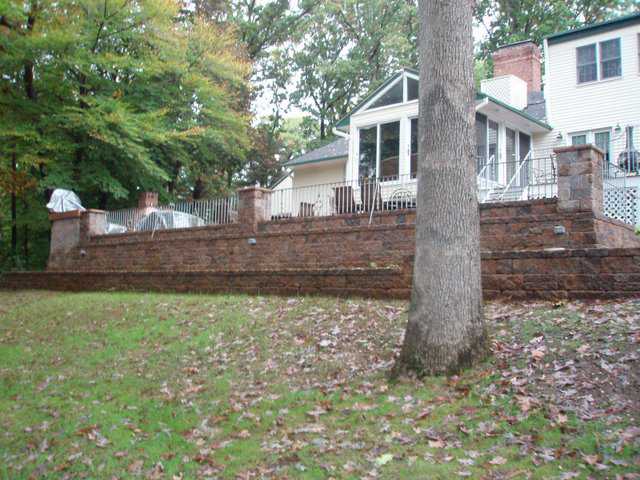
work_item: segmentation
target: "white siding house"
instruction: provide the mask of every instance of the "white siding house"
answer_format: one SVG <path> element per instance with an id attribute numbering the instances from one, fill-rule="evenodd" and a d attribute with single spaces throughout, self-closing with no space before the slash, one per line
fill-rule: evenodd
<path id="1" fill-rule="evenodd" d="M 537 143 L 543 151 L 557 145 L 570 145 L 574 143 L 593 143 L 610 152 L 610 161 L 614 164 L 627 145 L 628 126 L 633 128 L 632 135 L 635 148 L 640 147 L 636 142 L 640 137 L 640 15 L 634 15 L 623 19 L 550 36 L 544 42 L 545 71 L 544 86 L 548 123 L 553 126 L 553 131 L 541 137 Z"/>
<path id="2" fill-rule="evenodd" d="M 572 144 L 593 143 L 606 152 L 605 211 L 616 218 L 640 222 L 640 123 L 640 13 L 607 22 L 549 36 L 544 42 L 544 85 L 541 81 L 542 56 L 539 48 L 529 40 L 501 47 L 494 55 L 494 70 L 498 76 L 483 81 L 476 97 L 476 148 L 479 201 L 522 200 L 557 195 L 554 148 Z M 403 68 L 369 95 L 336 125 L 337 141 L 292 160 L 287 166 L 293 170 L 293 183 L 290 193 L 281 192 L 277 197 L 279 212 L 287 210 L 294 216 L 368 211 L 377 208 L 395 208 L 398 204 L 414 206 L 417 174 L 418 72 Z"/>

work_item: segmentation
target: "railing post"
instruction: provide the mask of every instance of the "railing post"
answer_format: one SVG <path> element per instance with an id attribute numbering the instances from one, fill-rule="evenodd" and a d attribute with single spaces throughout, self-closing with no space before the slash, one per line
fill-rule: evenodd
<path id="1" fill-rule="evenodd" d="M 271 190 L 259 187 L 247 187 L 238 190 L 238 220 L 240 224 L 245 225 L 252 231 L 257 230 L 258 223 L 270 220 L 270 214 L 269 203 Z"/>
<path id="2" fill-rule="evenodd" d="M 553 150 L 557 156 L 558 172 L 558 209 L 566 212 L 591 211 L 596 216 L 602 216 L 603 212 L 603 172 L 602 174 L 604 152 L 593 144 L 562 147 Z"/>

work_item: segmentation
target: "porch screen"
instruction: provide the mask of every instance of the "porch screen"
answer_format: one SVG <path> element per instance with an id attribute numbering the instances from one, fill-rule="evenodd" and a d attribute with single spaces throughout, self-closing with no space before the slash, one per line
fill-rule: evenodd
<path id="1" fill-rule="evenodd" d="M 381 175 L 384 180 L 390 180 L 397 179 L 399 174 L 400 131 L 400 121 L 380 125 L 380 157 Z"/>
<path id="2" fill-rule="evenodd" d="M 492 156 L 494 158 L 494 163 L 497 167 L 498 157 L 498 150 L 499 134 L 498 123 L 490 120 L 488 123 L 488 157 L 490 161 Z"/>
<path id="3" fill-rule="evenodd" d="M 475 132 L 476 134 L 476 151 L 477 173 L 481 172 L 486 164 L 487 160 L 487 117 L 481 114 L 476 114 Z"/>
<path id="4" fill-rule="evenodd" d="M 507 182 L 511 181 L 517 169 L 518 163 L 516 156 L 516 132 L 508 128 L 506 130 L 506 158 Z"/>
<path id="5" fill-rule="evenodd" d="M 412 118 L 411 121 L 411 126 L 410 165 L 410 170 L 411 178 L 416 178 L 418 169 L 418 118 Z"/>
<path id="6" fill-rule="evenodd" d="M 377 126 L 359 129 L 359 177 L 372 178 L 376 177 L 377 150 L 376 146 L 377 140 Z"/>

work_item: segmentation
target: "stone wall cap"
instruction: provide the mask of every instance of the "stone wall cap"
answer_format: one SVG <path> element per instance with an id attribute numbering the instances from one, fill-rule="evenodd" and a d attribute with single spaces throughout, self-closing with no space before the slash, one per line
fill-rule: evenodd
<path id="1" fill-rule="evenodd" d="M 106 212 L 105 210 L 97 209 L 88 209 L 83 212 L 86 213 L 103 214 L 106 214 Z"/>
<path id="2" fill-rule="evenodd" d="M 244 187 L 237 190 L 238 192 L 257 191 L 267 192 L 271 192 L 272 190 L 267 188 L 254 186 L 247 186 L 249 187 Z"/>
<path id="3" fill-rule="evenodd" d="M 606 153 L 602 149 L 597 146 L 593 144 L 583 144 L 581 145 L 573 145 L 561 147 L 554 148 L 554 153 L 558 154 L 563 153 L 592 149 L 604 155 Z"/>
<path id="4" fill-rule="evenodd" d="M 82 210 L 73 210 L 65 212 L 49 212 L 49 218 L 51 221 L 64 220 L 64 219 L 79 218 L 83 215 L 84 211 Z"/>

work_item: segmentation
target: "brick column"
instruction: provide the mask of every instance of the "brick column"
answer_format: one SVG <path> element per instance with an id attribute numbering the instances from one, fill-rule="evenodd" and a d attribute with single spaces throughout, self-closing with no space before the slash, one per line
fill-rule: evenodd
<path id="1" fill-rule="evenodd" d="M 248 226 L 252 230 L 256 230 L 258 223 L 270 220 L 269 202 L 271 190 L 259 187 L 248 187 L 238 190 L 238 220 L 240 224 Z"/>
<path id="2" fill-rule="evenodd" d="M 83 211 L 78 210 L 59 213 L 50 213 L 48 218 L 52 221 L 49 262 L 49 267 L 59 263 L 65 255 L 79 244 L 81 236 L 81 227 Z"/>
<path id="3" fill-rule="evenodd" d="M 142 215 L 146 215 L 158 207 L 158 192 L 140 192 L 138 199 L 138 208 L 142 210 Z"/>
<path id="4" fill-rule="evenodd" d="M 604 152 L 596 146 L 589 144 L 564 147 L 553 149 L 557 156 L 558 172 L 558 207 L 560 211 L 568 212 L 589 211 L 598 217 L 603 215 L 603 180 L 602 173 Z"/>
<path id="5" fill-rule="evenodd" d="M 97 235 L 104 234 L 106 230 L 106 212 L 101 210 L 96 210 L 90 209 L 85 211 L 77 210 L 59 213 L 50 213 L 48 218 L 52 221 L 51 231 L 50 252 L 48 262 L 48 269 L 64 269 L 65 261 L 68 256 L 76 255 L 75 249 L 92 236 Z"/>
<path id="6" fill-rule="evenodd" d="M 95 235 L 101 235 L 106 233 L 106 212 L 102 210 L 88 209 L 83 212 L 81 226 L 81 235 L 80 240 L 82 241 L 86 240 Z"/>

